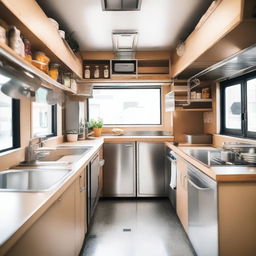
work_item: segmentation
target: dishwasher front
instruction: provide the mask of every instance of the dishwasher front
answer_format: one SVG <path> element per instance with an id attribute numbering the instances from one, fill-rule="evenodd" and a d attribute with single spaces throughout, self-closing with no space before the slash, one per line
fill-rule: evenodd
<path id="1" fill-rule="evenodd" d="M 212 179 L 193 166 L 189 164 L 188 171 L 188 234 L 191 242 L 198 256 L 218 256 L 218 225 L 217 202 L 217 183 Z"/>
<path id="2" fill-rule="evenodd" d="M 104 181 L 103 192 L 104 197 L 136 197 L 136 179 L 135 146 L 135 142 L 128 142 L 124 143 L 104 143 L 104 156 L 105 162 L 103 176 Z"/>

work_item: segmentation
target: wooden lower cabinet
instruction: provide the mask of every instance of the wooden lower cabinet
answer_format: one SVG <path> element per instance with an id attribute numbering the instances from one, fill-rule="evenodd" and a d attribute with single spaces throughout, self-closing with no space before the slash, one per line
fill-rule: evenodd
<path id="1" fill-rule="evenodd" d="M 49 208 L 31 227 L 16 243 L 5 255 L 10 256 L 75 256 L 79 254 L 83 244 L 85 234 L 87 230 L 86 217 L 87 212 L 86 193 L 85 166 L 79 176 L 69 187 Z"/>
<path id="2" fill-rule="evenodd" d="M 79 255 L 79 253 L 82 247 L 85 235 L 87 232 L 87 209 L 86 211 L 87 203 L 87 197 L 86 195 L 87 191 L 86 183 L 87 185 L 86 178 L 86 167 L 83 167 L 83 169 L 79 177 L 76 181 L 75 197 L 76 207 L 76 255 Z"/>
<path id="3" fill-rule="evenodd" d="M 188 231 L 188 201 L 187 182 L 187 165 L 186 161 L 179 157 L 177 157 L 177 180 L 176 197 L 177 203 L 176 201 L 176 206 L 177 214 L 186 232 Z"/>

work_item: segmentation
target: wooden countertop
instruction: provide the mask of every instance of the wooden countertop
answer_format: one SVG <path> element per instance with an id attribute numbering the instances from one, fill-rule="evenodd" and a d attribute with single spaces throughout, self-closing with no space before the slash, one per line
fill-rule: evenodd
<path id="1" fill-rule="evenodd" d="M 79 160 L 71 166 L 72 169 L 63 182 L 53 189 L 49 191 L 36 193 L 28 192 L 0 192 L 0 206 L 1 204 L 0 213 L 0 255 L 4 255 L 13 244 L 21 237 L 24 232 L 28 230 L 31 226 L 61 195 L 74 181 L 80 174 L 79 170 L 83 165 L 88 164 L 95 154 L 100 148 L 104 142 L 103 138 L 98 138 L 92 140 L 80 141 L 73 143 L 65 143 L 62 145 L 83 146 L 92 146 L 92 149 Z"/>
<path id="2" fill-rule="evenodd" d="M 185 153 L 183 149 L 189 145 L 183 144 L 182 144 L 178 147 L 169 142 L 166 142 L 166 145 L 178 155 L 187 161 L 218 182 L 255 182 L 256 180 L 256 167 L 238 166 L 215 166 L 209 167 L 205 165 L 199 161 Z M 197 144 L 198 148 L 203 148 L 203 146 L 199 146 Z M 207 146 L 204 146 L 209 148 L 208 144 Z"/>

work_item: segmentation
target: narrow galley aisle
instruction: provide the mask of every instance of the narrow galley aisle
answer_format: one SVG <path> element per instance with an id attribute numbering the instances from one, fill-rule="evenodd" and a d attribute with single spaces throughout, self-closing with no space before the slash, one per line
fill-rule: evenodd
<path id="1" fill-rule="evenodd" d="M 85 245 L 80 255 L 83 256 L 191 256 L 195 255 L 191 245 L 169 201 L 164 199 L 140 199 L 136 200 L 101 200 L 95 213 L 95 220 L 87 237 Z"/>

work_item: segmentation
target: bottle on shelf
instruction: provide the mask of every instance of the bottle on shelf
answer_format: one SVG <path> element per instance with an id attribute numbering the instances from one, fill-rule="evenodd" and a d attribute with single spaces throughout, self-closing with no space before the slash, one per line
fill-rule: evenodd
<path id="1" fill-rule="evenodd" d="M 85 66 L 84 77 L 87 79 L 91 78 L 90 77 L 90 66 L 86 65 L 88 66 Z"/>
<path id="2" fill-rule="evenodd" d="M 100 74 L 99 70 L 99 66 L 97 64 L 95 67 L 94 74 L 94 78 L 97 78 L 95 79 L 99 78 L 99 72 Z"/>
<path id="3" fill-rule="evenodd" d="M 104 75 L 103 73 L 104 77 L 105 78 L 109 78 L 109 72 L 108 65 L 105 65 L 104 68 Z"/>

